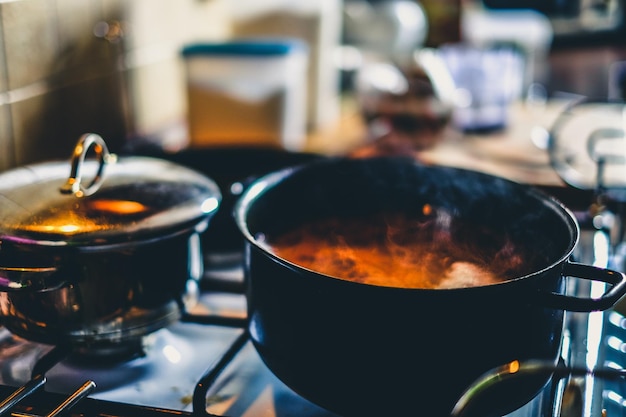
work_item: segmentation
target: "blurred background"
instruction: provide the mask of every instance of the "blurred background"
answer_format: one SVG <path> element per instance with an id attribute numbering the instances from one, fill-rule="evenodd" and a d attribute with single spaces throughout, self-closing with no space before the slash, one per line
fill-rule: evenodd
<path id="1" fill-rule="evenodd" d="M 621 90 L 609 91 L 616 66 L 626 59 L 626 5 L 624 0 L 326 0 L 294 2 L 275 0 L 20 0 L 0 2 L 0 170 L 49 159 L 68 158 L 78 137 L 85 132 L 100 133 L 115 152 L 135 140 L 151 140 L 173 148 L 194 144 L 188 133 L 188 88 L 187 58 L 180 52 L 189 44 L 229 42 L 237 38 L 280 37 L 300 38 L 306 42 L 308 54 L 306 117 L 306 140 L 300 149 L 340 154 L 357 146 L 364 133 L 357 95 L 372 85 L 361 87 L 356 84 L 366 65 L 374 63 L 401 70 L 414 66 L 417 54 L 423 50 L 443 51 L 448 45 L 470 45 L 478 48 L 511 46 L 522 55 L 524 64 L 519 96 L 524 99 L 541 100 L 564 94 L 605 97 Z"/>

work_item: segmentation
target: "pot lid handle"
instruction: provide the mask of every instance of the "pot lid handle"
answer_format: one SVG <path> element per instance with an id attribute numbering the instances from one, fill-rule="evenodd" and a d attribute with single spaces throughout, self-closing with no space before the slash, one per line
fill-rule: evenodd
<path id="1" fill-rule="evenodd" d="M 109 152 L 105 142 L 101 136 L 93 133 L 88 133 L 81 136 L 73 151 L 71 165 L 71 173 L 66 183 L 61 187 L 60 192 L 67 194 L 73 194 L 77 197 L 81 197 L 90 195 L 97 191 L 101 184 L 103 179 L 105 165 L 116 161 L 116 155 Z M 88 186 L 83 186 L 82 181 L 82 167 L 88 152 L 92 147 L 99 161 L 98 170 L 95 176 Z"/>

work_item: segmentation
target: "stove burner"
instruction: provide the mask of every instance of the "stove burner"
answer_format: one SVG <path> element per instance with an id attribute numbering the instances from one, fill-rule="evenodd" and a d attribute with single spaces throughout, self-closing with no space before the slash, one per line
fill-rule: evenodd
<path id="1" fill-rule="evenodd" d="M 97 350 L 57 347 L 24 340 L 0 327 L 0 399 L 9 397 L 16 389 L 38 375 L 45 375 L 45 386 L 10 408 L 9 412 L 18 415 L 45 415 L 65 402 L 76 389 L 91 381 L 97 385 L 88 396 L 73 406 L 72 414 L 87 417 L 117 416 L 122 417 L 219 417 L 264 416 L 337 417 L 298 396 L 266 369 L 249 340 L 245 327 L 245 301 L 242 268 L 214 264 L 209 267 L 200 283 L 201 293 L 196 307 L 184 313 L 175 323 L 134 340 L 123 348 L 102 346 Z M 621 315 L 612 312 L 608 314 L 603 353 L 605 366 L 620 367 L 626 362 L 626 319 Z M 558 417 L 564 399 L 552 395 L 553 383 L 529 402 L 506 417 Z M 597 381 L 593 390 L 600 389 L 593 402 L 608 410 L 608 416 L 620 415 L 626 408 L 626 383 L 613 381 L 607 386 Z M 563 357 L 570 359 L 576 356 L 575 347 L 580 336 L 588 339 L 586 323 L 590 320 L 587 315 L 572 314 L 573 325 L 569 324 Z M 580 391 L 586 393 L 591 389 L 587 382 Z"/>
<path id="2" fill-rule="evenodd" d="M 130 338 L 120 343 L 110 342 L 105 341 L 92 346 L 84 346 L 68 347 L 71 353 L 65 361 L 75 364 L 78 368 L 92 365 L 96 362 L 99 367 L 113 367 L 118 365 L 147 355 L 147 351 L 150 350 L 156 338 L 154 333 L 134 338 Z"/>
<path id="3" fill-rule="evenodd" d="M 67 392 L 84 380 L 86 374 L 98 385 L 90 397 L 105 399 L 113 396 L 123 403 L 170 408 L 175 404 L 182 408 L 190 404 L 196 382 L 202 375 L 204 368 L 198 364 L 197 352 L 206 352 L 207 356 L 214 352 L 221 352 L 225 350 L 232 339 L 236 337 L 239 330 L 227 328 L 214 329 L 213 338 L 206 338 L 201 324 L 179 322 L 169 327 L 158 331 L 144 339 L 142 354 L 117 363 L 113 366 L 105 361 L 75 353 L 72 354 L 45 373 L 47 378 L 46 389 L 55 392 Z"/>
<path id="4" fill-rule="evenodd" d="M 18 317 L 8 316 L 4 317 L 3 325 L 14 334 L 31 341 L 45 344 L 70 345 L 84 352 L 91 350 L 94 356 L 100 349 L 105 355 L 116 349 L 124 350 L 124 344 L 136 345 L 142 337 L 177 322 L 184 311 L 196 305 L 199 295 L 198 283 L 191 279 L 187 281 L 186 292 L 180 299 L 172 300 L 158 306 L 143 307 L 133 306 L 121 314 L 110 319 L 92 323 L 87 326 L 73 328 L 53 334 L 45 326 L 38 322 L 32 325 Z"/>
<path id="5" fill-rule="evenodd" d="M 26 384 L 15 391 L 3 401 L 0 404 L 0 416 L 7 412 L 15 405 L 22 400 L 31 395 L 43 387 L 46 381 L 45 377 L 38 375 Z M 88 380 L 51 411 L 45 414 L 45 417 L 55 417 L 68 410 L 78 403 L 82 399 L 86 397 L 95 387 L 95 382 Z M 36 414 L 28 413 L 17 413 L 13 412 L 11 416 L 18 417 L 41 417 Z"/>

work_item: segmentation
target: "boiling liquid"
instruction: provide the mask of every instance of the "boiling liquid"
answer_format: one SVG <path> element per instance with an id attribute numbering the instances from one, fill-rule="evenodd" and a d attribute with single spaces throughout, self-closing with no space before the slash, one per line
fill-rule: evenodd
<path id="1" fill-rule="evenodd" d="M 504 232 L 461 221 L 442 211 L 423 216 L 413 216 L 402 213 L 389 213 L 350 218 L 333 218 L 316 220 L 277 236 L 267 236 L 265 242 L 273 253 L 293 263 L 316 272 L 347 280 L 374 285 L 407 288 L 458 288 L 493 284 L 524 275 L 533 271 L 532 254 L 521 250 L 524 246 L 517 244 Z"/>

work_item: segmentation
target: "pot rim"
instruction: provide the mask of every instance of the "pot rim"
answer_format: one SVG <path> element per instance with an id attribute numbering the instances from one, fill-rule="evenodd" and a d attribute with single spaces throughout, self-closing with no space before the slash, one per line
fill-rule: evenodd
<path id="1" fill-rule="evenodd" d="M 457 173 L 459 175 L 466 173 L 487 179 L 498 179 L 515 186 L 521 186 L 527 191 L 529 196 L 536 199 L 548 207 L 561 218 L 571 233 L 569 244 L 560 257 L 541 268 L 528 274 L 504 280 L 499 282 L 467 287 L 441 288 L 420 288 L 377 285 L 349 280 L 326 274 L 304 267 L 277 255 L 270 251 L 267 246 L 259 242 L 250 232 L 247 221 L 247 214 L 251 206 L 267 191 L 298 171 L 313 165 L 327 163 L 334 163 L 348 160 L 351 158 L 338 157 L 320 161 L 314 161 L 310 163 L 282 169 L 265 175 L 256 179 L 243 193 L 235 205 L 233 213 L 238 227 L 248 243 L 262 252 L 273 260 L 290 268 L 320 277 L 336 280 L 346 285 L 384 289 L 391 291 L 436 292 L 443 292 L 452 293 L 462 291 L 475 291 L 487 288 L 494 288 L 537 277 L 567 262 L 574 250 L 580 238 L 580 226 L 573 212 L 557 199 L 534 187 L 518 183 L 509 179 L 473 170 L 463 168 L 443 166 L 427 166 L 428 169 L 444 170 Z M 411 160 L 414 164 L 419 165 L 417 161 Z"/>

